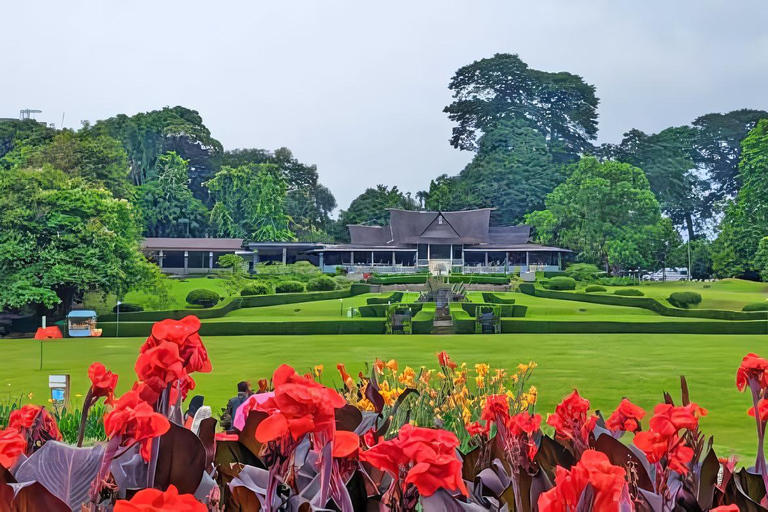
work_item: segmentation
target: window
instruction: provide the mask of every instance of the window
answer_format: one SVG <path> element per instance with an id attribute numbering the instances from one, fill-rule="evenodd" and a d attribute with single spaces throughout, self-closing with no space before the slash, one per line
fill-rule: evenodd
<path id="1" fill-rule="evenodd" d="M 392 251 L 375 251 L 374 254 L 374 261 L 373 259 L 374 264 L 378 264 L 391 265 L 392 263 Z"/>
<path id="2" fill-rule="evenodd" d="M 424 244 L 419 244 L 418 247 L 418 259 L 427 259 L 428 257 L 428 245 Z"/>
<path id="3" fill-rule="evenodd" d="M 450 259 L 451 255 L 450 249 L 450 245 L 446 245 L 442 244 L 439 245 L 435 244 L 430 244 L 430 259 Z"/>
<path id="4" fill-rule="evenodd" d="M 463 245 L 453 245 L 453 259 L 456 260 L 461 260 L 462 258 L 462 254 L 463 250 L 462 249 Z"/>
<path id="5" fill-rule="evenodd" d="M 396 251 L 395 254 L 395 263 L 399 265 L 408 266 L 415 266 L 416 255 L 416 251 L 411 252 L 405 251 Z"/>

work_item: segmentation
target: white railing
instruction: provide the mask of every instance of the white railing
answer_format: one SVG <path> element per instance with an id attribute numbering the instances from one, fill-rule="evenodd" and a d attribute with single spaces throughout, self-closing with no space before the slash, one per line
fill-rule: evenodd
<path id="1" fill-rule="evenodd" d="M 413 266 L 393 265 L 384 265 L 380 264 L 372 265 L 356 265 L 345 264 L 341 265 L 325 265 L 323 271 L 331 273 L 335 271 L 336 267 L 342 267 L 349 273 L 366 273 L 409 274 L 417 272 L 417 268 Z"/>

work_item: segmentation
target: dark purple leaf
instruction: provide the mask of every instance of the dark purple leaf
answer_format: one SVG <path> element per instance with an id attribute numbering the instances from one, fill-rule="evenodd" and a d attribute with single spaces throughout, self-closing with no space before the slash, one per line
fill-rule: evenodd
<path id="1" fill-rule="evenodd" d="M 374 370 L 371 375 L 369 382 L 365 390 L 365 396 L 374 406 L 376 413 L 381 413 L 384 407 L 385 403 L 383 396 L 380 394 L 379 389 Z"/>
<path id="2" fill-rule="evenodd" d="M 159 448 L 155 473 L 154 486 L 165 491 L 170 485 L 174 485 L 178 490 L 180 494 L 193 494 L 197 489 L 202 478 L 202 474 L 206 468 L 206 453 L 201 441 L 194 433 L 171 422 L 170 430 L 159 438 Z"/>
<path id="3" fill-rule="evenodd" d="M 118 458 L 114 458 L 110 466 L 110 470 L 120 490 L 124 491 L 142 489 L 146 487 L 148 469 L 147 464 L 140 455 L 140 444 L 135 444 Z"/>
<path id="4" fill-rule="evenodd" d="M 206 418 L 201 421 L 199 425 L 198 436 L 204 447 L 206 454 L 206 471 L 210 470 L 216 455 L 215 430 L 217 424 L 217 420 L 213 418 Z"/>

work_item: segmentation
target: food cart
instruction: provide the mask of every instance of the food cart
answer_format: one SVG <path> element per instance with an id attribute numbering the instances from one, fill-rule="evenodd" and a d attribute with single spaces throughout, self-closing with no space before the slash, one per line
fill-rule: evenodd
<path id="1" fill-rule="evenodd" d="M 96 328 L 96 323 L 97 315 L 95 311 L 91 310 L 77 310 L 70 312 L 67 316 L 67 329 L 69 337 L 96 337 L 101 336 L 102 330 Z"/>

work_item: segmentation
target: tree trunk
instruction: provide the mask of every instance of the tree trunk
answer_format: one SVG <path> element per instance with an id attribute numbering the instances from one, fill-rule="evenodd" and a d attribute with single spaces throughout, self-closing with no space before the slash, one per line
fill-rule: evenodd
<path id="1" fill-rule="evenodd" d="M 695 238 L 695 234 L 693 224 L 692 213 L 690 212 L 686 212 L 685 217 L 686 224 L 688 235 L 688 240 L 694 240 Z"/>

